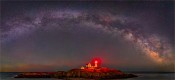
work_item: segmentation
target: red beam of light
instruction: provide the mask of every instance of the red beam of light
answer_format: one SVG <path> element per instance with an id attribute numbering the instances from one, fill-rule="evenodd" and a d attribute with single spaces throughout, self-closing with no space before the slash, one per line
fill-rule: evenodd
<path id="1" fill-rule="evenodd" d="M 96 63 L 100 66 L 102 62 L 100 58 L 93 58 L 91 62 L 94 66 L 95 64 Z"/>
<path id="2" fill-rule="evenodd" d="M 98 63 L 97 59 L 95 62 L 96 63 Z"/>

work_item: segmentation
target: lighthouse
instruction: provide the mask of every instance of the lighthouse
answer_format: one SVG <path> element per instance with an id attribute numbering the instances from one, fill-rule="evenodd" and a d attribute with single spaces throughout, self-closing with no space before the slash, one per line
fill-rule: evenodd
<path id="1" fill-rule="evenodd" d="M 97 66 L 98 62 L 99 61 L 95 61 L 95 66 L 93 67 L 98 67 L 98 64 Z"/>
<path id="2" fill-rule="evenodd" d="M 98 64 L 99 64 L 99 61 L 97 60 L 93 60 L 92 63 L 94 63 L 94 65 L 91 65 L 91 61 L 90 63 L 86 64 L 86 67 L 83 66 L 79 69 L 90 69 L 88 70 L 93 69 L 95 69 L 100 68 Z"/>

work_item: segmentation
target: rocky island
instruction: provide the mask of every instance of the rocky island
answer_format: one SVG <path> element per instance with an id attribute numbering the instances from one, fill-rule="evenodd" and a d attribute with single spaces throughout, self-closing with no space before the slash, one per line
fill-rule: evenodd
<path id="1" fill-rule="evenodd" d="M 128 74 L 123 72 L 119 70 L 114 69 L 110 69 L 106 67 L 99 67 L 98 65 L 98 61 L 95 61 L 94 64 L 96 65 L 92 66 L 91 63 L 89 63 L 85 66 L 87 67 L 83 67 L 83 66 L 79 69 L 72 69 L 68 71 L 64 71 L 50 72 L 28 72 L 22 73 L 14 77 L 17 78 L 55 78 L 62 79 L 77 78 L 92 79 L 115 79 L 130 78 L 137 77 L 136 75 L 132 74 Z"/>

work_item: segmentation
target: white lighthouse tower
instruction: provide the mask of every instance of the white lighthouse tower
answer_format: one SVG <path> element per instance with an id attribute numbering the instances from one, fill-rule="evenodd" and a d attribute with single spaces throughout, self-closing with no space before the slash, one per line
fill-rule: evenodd
<path id="1" fill-rule="evenodd" d="M 95 61 L 95 66 L 93 67 L 98 67 L 98 64 L 97 66 L 98 62 L 99 61 Z"/>

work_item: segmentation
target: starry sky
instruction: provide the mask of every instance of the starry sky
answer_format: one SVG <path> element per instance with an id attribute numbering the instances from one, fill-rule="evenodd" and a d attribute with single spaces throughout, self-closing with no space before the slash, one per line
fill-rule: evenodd
<path id="1" fill-rule="evenodd" d="M 72 68 L 78 68 L 81 66 L 83 66 L 94 58 L 100 58 L 102 62 L 101 66 L 118 69 L 124 71 L 174 71 L 175 62 L 174 33 L 174 6 L 173 2 L 167 1 L 160 2 L 156 1 L 128 2 L 124 1 L 108 2 L 73 2 L 39 1 L 3 1 L 1 2 L 0 39 L 1 46 L 0 53 L 1 67 L 0 71 L 6 72 L 10 72 L 37 71 L 49 71 L 68 70 Z"/>

